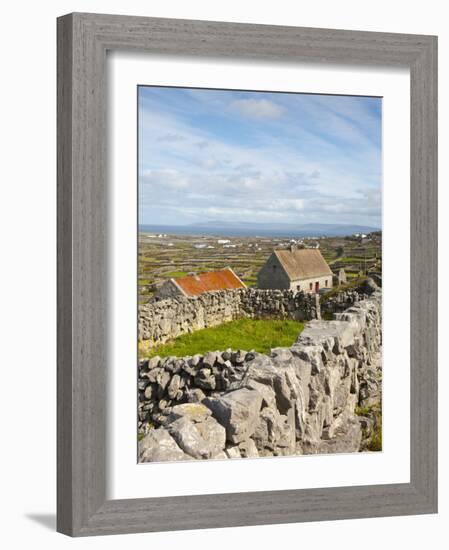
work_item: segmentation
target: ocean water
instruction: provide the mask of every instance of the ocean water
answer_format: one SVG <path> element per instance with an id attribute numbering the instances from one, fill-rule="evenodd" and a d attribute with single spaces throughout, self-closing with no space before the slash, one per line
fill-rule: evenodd
<path id="1" fill-rule="evenodd" d="M 328 228 L 319 230 L 312 228 L 299 227 L 296 229 L 290 226 L 288 229 L 268 227 L 266 229 L 259 227 L 225 227 L 221 227 L 218 225 L 203 226 L 171 225 L 149 225 L 143 224 L 138 226 L 141 233 L 165 233 L 168 235 L 197 235 L 201 236 L 208 235 L 220 237 L 284 237 L 282 238 L 295 237 L 342 236 L 355 234 L 358 230 L 367 233 L 376 229 L 372 228 L 365 228 L 346 226 L 339 227 L 330 225 Z"/>
<path id="2" fill-rule="evenodd" d="M 175 226 L 145 225 L 139 225 L 139 231 L 141 232 L 148 233 L 190 235 L 198 235 L 203 236 L 207 235 L 218 236 L 267 236 L 271 235 L 276 236 L 270 231 L 265 232 L 265 231 L 257 229 L 257 231 L 251 229 L 215 227 Z M 282 237 L 286 235 L 278 235 Z"/>
<path id="3" fill-rule="evenodd" d="M 143 233 L 170 234 L 176 235 L 221 236 L 248 237 L 246 236 L 261 237 L 281 237 L 285 238 L 292 237 L 315 237 L 327 234 L 324 232 L 319 232 L 311 230 L 301 229 L 283 229 L 269 228 L 265 229 L 261 228 L 239 228 L 212 226 L 205 227 L 165 225 L 149 225 L 143 224 L 139 226 L 139 231 Z M 345 232 L 343 233 L 335 232 L 328 235 L 338 235 L 351 234 L 351 232 Z"/>

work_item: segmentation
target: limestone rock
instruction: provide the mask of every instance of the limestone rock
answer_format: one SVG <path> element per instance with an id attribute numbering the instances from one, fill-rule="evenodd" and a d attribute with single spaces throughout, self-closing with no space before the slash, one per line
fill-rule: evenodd
<path id="1" fill-rule="evenodd" d="M 207 398 L 202 402 L 212 410 L 213 415 L 221 425 L 225 427 L 227 440 L 235 444 L 246 440 L 252 435 L 257 425 L 262 401 L 261 395 L 256 391 L 247 388 L 243 388 L 228 393 L 221 397 L 217 398 Z"/>
<path id="2" fill-rule="evenodd" d="M 193 458 L 202 459 L 210 458 L 211 454 L 211 448 L 203 438 L 195 426 L 196 425 L 185 417 L 181 417 L 166 425 L 166 427 L 170 434 L 182 450 Z"/>
<path id="3" fill-rule="evenodd" d="M 203 358 L 203 365 L 206 367 L 211 368 L 214 366 L 217 359 L 217 353 L 213 352 L 206 352 Z"/>
<path id="4" fill-rule="evenodd" d="M 335 433 L 334 437 L 328 440 L 322 440 L 316 443 L 312 443 L 305 446 L 305 451 L 309 454 L 349 453 L 354 452 L 358 452 L 360 448 L 362 433 L 361 427 L 359 421 L 353 417 L 343 424 L 339 430 Z"/>
<path id="5" fill-rule="evenodd" d="M 289 422 L 287 417 L 279 414 L 277 410 L 266 406 L 261 412 L 258 425 L 252 437 L 258 449 L 263 449 L 273 451 L 278 448 L 287 449 L 290 453 L 294 453 L 295 437 L 295 428 L 294 423 Z"/>
<path id="6" fill-rule="evenodd" d="M 229 447 L 225 449 L 225 454 L 226 454 L 228 458 L 241 458 L 241 454 L 240 449 L 238 446 L 232 446 L 234 447 Z"/>
<path id="7" fill-rule="evenodd" d="M 193 389 L 188 389 L 185 394 L 186 396 L 187 401 L 191 403 L 198 403 L 202 402 L 205 398 L 206 396 L 204 392 L 201 389 L 197 388 L 191 388 Z"/>
<path id="8" fill-rule="evenodd" d="M 221 451 L 215 455 L 214 454 L 211 458 L 216 460 L 220 460 L 227 459 L 229 458 L 226 453 L 225 451 Z"/>
<path id="9" fill-rule="evenodd" d="M 157 462 L 183 460 L 190 459 L 180 448 L 175 441 L 170 435 L 168 431 L 163 428 L 159 428 L 148 431 L 150 432 L 139 442 L 139 462 Z"/>
<path id="10" fill-rule="evenodd" d="M 178 391 L 180 390 L 181 384 L 181 378 L 178 374 L 174 374 L 170 381 L 169 386 L 168 384 L 167 392 L 170 399 L 174 399 L 177 395 Z"/>
<path id="11" fill-rule="evenodd" d="M 161 370 L 157 375 L 156 381 L 161 389 L 161 390 L 165 390 L 171 378 L 170 374 L 167 372 L 163 370 Z"/>
<path id="12" fill-rule="evenodd" d="M 269 386 L 261 383 L 251 379 L 244 385 L 249 389 L 256 391 L 262 396 L 262 405 L 274 408 L 276 407 L 276 395 L 273 389 Z"/>
<path id="13" fill-rule="evenodd" d="M 259 457 L 259 453 L 255 443 L 251 438 L 240 443 L 239 446 L 240 451 L 243 458 L 255 458 Z"/>
<path id="14" fill-rule="evenodd" d="M 201 368 L 197 373 L 195 377 L 195 383 L 201 388 L 207 390 L 214 390 L 216 386 L 216 382 L 215 377 L 212 372 L 210 368 Z"/>
<path id="15" fill-rule="evenodd" d="M 207 418 L 211 416 L 212 412 L 209 408 L 199 403 L 185 403 L 172 407 L 170 415 L 170 420 L 175 420 L 179 418 L 184 417 L 193 422 L 197 423 L 204 422 Z"/>
<path id="16" fill-rule="evenodd" d="M 207 444 L 210 450 L 210 454 L 211 458 L 216 457 L 224 450 L 226 442 L 226 429 L 218 423 L 212 416 L 210 416 L 200 423 L 196 423 L 195 426 L 202 437 Z"/>

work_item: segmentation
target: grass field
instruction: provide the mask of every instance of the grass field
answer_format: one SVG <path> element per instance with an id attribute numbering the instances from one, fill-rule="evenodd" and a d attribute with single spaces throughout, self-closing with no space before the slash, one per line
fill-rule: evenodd
<path id="1" fill-rule="evenodd" d="M 188 272 L 184 271 L 172 271 L 164 274 L 164 277 L 171 278 L 182 277 L 186 275 L 187 275 Z"/>
<path id="2" fill-rule="evenodd" d="M 271 348 L 282 346 L 291 346 L 304 328 L 304 323 L 290 320 L 259 320 L 241 319 L 217 326 L 197 331 L 191 334 L 181 336 L 170 342 L 153 348 L 148 353 L 140 349 L 140 355 L 149 357 L 158 355 L 162 357 L 171 356 L 190 356 L 198 353 L 202 354 L 208 351 L 224 350 L 228 348 L 235 350 L 241 349 L 247 351 L 254 350 L 261 353 L 269 353 Z"/>

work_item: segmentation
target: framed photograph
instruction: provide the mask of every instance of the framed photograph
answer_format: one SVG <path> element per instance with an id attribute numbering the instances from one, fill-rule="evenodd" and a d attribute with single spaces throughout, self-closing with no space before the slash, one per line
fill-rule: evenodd
<path id="1" fill-rule="evenodd" d="M 437 38 L 425 36 L 72 13 L 58 19 L 58 531 L 73 536 L 220 527 L 428 513 L 437 512 Z"/>

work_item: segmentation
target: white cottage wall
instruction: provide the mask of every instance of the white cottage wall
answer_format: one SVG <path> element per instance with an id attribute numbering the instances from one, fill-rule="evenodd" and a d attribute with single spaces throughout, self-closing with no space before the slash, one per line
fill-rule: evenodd
<path id="1" fill-rule="evenodd" d="M 315 292 L 317 281 L 319 284 L 319 289 L 326 288 L 332 288 L 333 284 L 332 277 L 331 275 L 327 275 L 320 277 L 316 277 L 307 279 L 291 281 L 290 286 L 290 290 L 298 291 L 298 290 L 306 292 Z M 312 288 L 309 286 L 312 285 Z"/>

